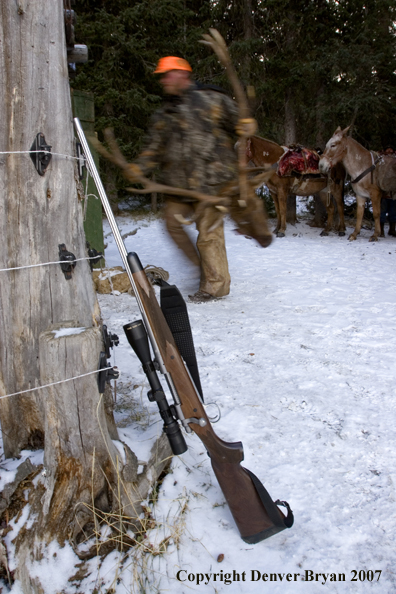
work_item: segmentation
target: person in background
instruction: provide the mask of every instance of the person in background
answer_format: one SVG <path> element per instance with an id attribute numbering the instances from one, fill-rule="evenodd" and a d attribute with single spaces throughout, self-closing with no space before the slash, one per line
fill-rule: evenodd
<path id="1" fill-rule="evenodd" d="M 384 192 L 381 200 L 380 223 L 381 230 L 380 237 L 385 237 L 385 224 L 388 220 L 389 224 L 389 228 L 388 235 L 392 236 L 396 236 L 396 199 L 393 199 L 392 194 Z M 388 147 L 383 154 L 389 156 L 395 156 L 393 149 L 390 147 Z"/>
<path id="2" fill-rule="evenodd" d="M 160 181 L 170 186 L 192 190 L 211 195 L 218 195 L 221 187 L 237 177 L 237 158 L 234 148 L 236 134 L 254 134 L 257 127 L 255 119 L 238 120 L 238 107 L 220 88 L 199 85 L 191 79 L 192 68 L 186 60 L 172 55 L 160 59 L 154 73 L 160 75 L 160 81 L 165 93 L 164 103 L 154 114 L 143 151 L 131 165 L 131 172 L 145 176 L 158 169 Z M 198 303 L 210 301 L 227 295 L 230 290 L 230 278 L 225 243 L 223 221 L 219 222 L 219 211 L 213 206 L 207 206 L 196 222 L 198 234 L 196 246 L 191 240 L 180 221 L 193 216 L 198 202 L 186 197 L 166 196 L 165 209 L 166 227 L 171 238 L 187 257 L 200 271 L 200 288 L 194 295 L 190 295 L 190 301 Z"/>
<path id="3" fill-rule="evenodd" d="M 380 223 L 381 230 L 380 237 L 385 237 L 385 224 L 388 220 L 389 224 L 389 228 L 388 235 L 392 236 L 396 236 L 396 199 L 392 199 L 391 193 L 384 193 L 381 200 Z"/>

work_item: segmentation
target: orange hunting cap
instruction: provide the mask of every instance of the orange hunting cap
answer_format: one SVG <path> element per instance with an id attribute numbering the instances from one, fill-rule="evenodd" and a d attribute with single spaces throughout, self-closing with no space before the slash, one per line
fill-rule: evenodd
<path id="1" fill-rule="evenodd" d="M 192 69 L 188 62 L 182 58 L 172 56 L 168 56 L 160 59 L 154 72 L 156 74 L 160 74 L 165 73 L 171 70 L 183 70 L 187 71 L 192 72 Z"/>

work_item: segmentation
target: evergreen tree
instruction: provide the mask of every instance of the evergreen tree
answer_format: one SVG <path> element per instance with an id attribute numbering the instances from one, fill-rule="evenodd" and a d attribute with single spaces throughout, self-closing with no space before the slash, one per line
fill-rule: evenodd
<path id="1" fill-rule="evenodd" d="M 395 15 L 396 5 L 395 1 L 373 0 L 369 3 L 358 0 L 345 0 L 337 5 L 337 14 L 340 25 L 338 43 L 334 53 L 333 69 L 333 92 L 332 97 L 335 104 L 334 115 L 341 124 L 355 123 L 355 134 L 357 139 L 371 149 L 383 147 L 396 144 L 395 126 L 396 122 L 394 100 L 396 89 L 395 24 Z"/>
<path id="2" fill-rule="evenodd" d="M 89 64 L 78 66 L 78 75 L 72 84 L 75 88 L 92 91 L 95 95 L 96 125 L 99 135 L 106 126 L 112 126 L 127 158 L 132 160 L 139 151 L 152 114 L 162 101 L 162 90 L 153 71 L 159 58 L 165 55 L 178 55 L 186 58 L 193 67 L 195 77 L 203 83 L 220 85 L 232 94 L 226 75 L 213 53 L 198 42 L 209 27 L 216 27 L 226 40 L 237 71 L 244 86 L 253 85 L 255 92 L 252 108 L 259 125 L 261 135 L 281 143 L 288 139 L 313 147 L 325 144 L 338 125 L 345 126 L 354 122 L 354 136 L 367 147 L 374 149 L 396 144 L 394 95 L 396 90 L 395 27 L 396 0 L 373 0 L 369 3 L 359 0 L 112 0 L 79 0 L 76 32 L 79 42 L 89 45 Z M 117 187 L 122 188 L 123 183 L 119 178 Z"/>

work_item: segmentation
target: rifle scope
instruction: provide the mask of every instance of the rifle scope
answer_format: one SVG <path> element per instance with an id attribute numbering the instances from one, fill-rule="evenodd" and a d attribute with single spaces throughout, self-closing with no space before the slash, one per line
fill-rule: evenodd
<path id="1" fill-rule="evenodd" d="M 137 320 L 125 325 L 123 328 L 129 343 L 141 362 L 145 373 L 149 382 L 151 389 L 148 393 L 149 400 L 157 403 L 160 414 L 164 422 L 164 430 L 169 440 L 172 451 L 174 455 L 180 455 L 187 451 L 187 446 L 178 423 L 170 407 L 162 388 L 155 368 L 151 358 L 147 333 L 143 324 L 142 320 Z"/>

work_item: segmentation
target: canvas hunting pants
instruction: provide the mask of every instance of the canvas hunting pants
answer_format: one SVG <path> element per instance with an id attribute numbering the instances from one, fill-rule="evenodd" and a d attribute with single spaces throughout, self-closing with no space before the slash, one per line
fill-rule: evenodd
<path id="1" fill-rule="evenodd" d="M 184 225 L 175 219 L 174 215 L 179 214 L 187 219 L 193 215 L 195 203 L 185 203 L 167 198 L 165 205 L 165 220 L 167 229 L 172 239 L 194 265 L 199 266 L 201 271 L 200 284 L 200 290 L 216 297 L 226 296 L 230 290 L 230 278 L 225 243 L 223 223 L 211 231 L 210 227 L 217 221 L 220 215 L 219 211 L 211 206 L 206 207 L 203 213 L 196 222 L 198 234 L 197 243 L 195 247 L 185 230 Z"/>

